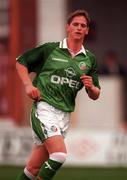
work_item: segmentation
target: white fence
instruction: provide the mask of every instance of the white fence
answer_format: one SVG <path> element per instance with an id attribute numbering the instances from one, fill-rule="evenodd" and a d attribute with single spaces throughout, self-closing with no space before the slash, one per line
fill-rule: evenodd
<path id="1" fill-rule="evenodd" d="M 114 131 L 107 131 L 89 130 L 85 131 L 76 129 L 77 130 L 71 130 L 68 134 L 66 141 L 68 152 L 67 160 L 65 164 L 65 166 L 105 166 L 109 167 L 110 166 L 127 166 L 127 135 L 124 131 L 120 130 Z M 4 130 L 0 132 L 0 164 L 5 165 L 23 165 L 26 163 L 27 159 L 30 154 L 32 146 L 31 130 L 28 128 L 21 128 L 19 129 L 15 128 L 12 130 Z"/>

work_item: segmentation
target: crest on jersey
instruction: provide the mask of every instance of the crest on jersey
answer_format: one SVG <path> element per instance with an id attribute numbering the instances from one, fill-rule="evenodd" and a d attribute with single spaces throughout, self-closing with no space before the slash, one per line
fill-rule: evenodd
<path id="1" fill-rule="evenodd" d="M 56 126 L 53 125 L 52 124 L 51 129 L 53 132 L 57 132 L 57 130 L 58 130 Z"/>
<path id="2" fill-rule="evenodd" d="M 79 68 L 82 70 L 86 70 L 86 66 L 85 61 L 84 63 L 83 61 L 79 63 Z"/>

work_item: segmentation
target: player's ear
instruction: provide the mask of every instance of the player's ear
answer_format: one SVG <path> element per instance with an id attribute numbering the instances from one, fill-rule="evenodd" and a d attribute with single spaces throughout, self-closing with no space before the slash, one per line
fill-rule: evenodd
<path id="1" fill-rule="evenodd" d="M 89 27 L 87 27 L 86 34 L 87 36 L 89 32 Z"/>
<path id="2" fill-rule="evenodd" d="M 68 34 L 69 30 L 69 24 L 66 24 L 66 31 Z"/>

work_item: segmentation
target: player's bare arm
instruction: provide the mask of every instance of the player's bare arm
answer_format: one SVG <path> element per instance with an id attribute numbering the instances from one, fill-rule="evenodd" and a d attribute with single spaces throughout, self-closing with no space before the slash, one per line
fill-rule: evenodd
<path id="1" fill-rule="evenodd" d="M 81 79 L 84 85 L 88 92 L 88 96 L 92 99 L 95 100 L 99 98 L 100 93 L 100 89 L 99 88 L 94 86 L 93 82 L 92 77 L 84 74 L 84 75 L 81 76 Z"/>
<path id="2" fill-rule="evenodd" d="M 18 62 L 16 64 L 16 68 L 20 78 L 21 78 L 22 81 L 24 85 L 26 93 L 28 96 L 29 97 L 34 100 L 39 100 L 40 98 L 40 91 L 38 90 L 39 89 L 33 86 L 30 78 L 29 75 L 27 68 L 23 65 Z"/>

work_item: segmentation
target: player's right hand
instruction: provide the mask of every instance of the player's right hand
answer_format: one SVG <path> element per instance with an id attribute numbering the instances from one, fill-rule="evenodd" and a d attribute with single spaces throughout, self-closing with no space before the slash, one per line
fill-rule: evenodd
<path id="1" fill-rule="evenodd" d="M 35 87 L 32 85 L 26 85 L 25 88 L 26 93 L 28 96 L 29 97 L 34 100 L 40 100 L 41 98 L 39 89 Z"/>

